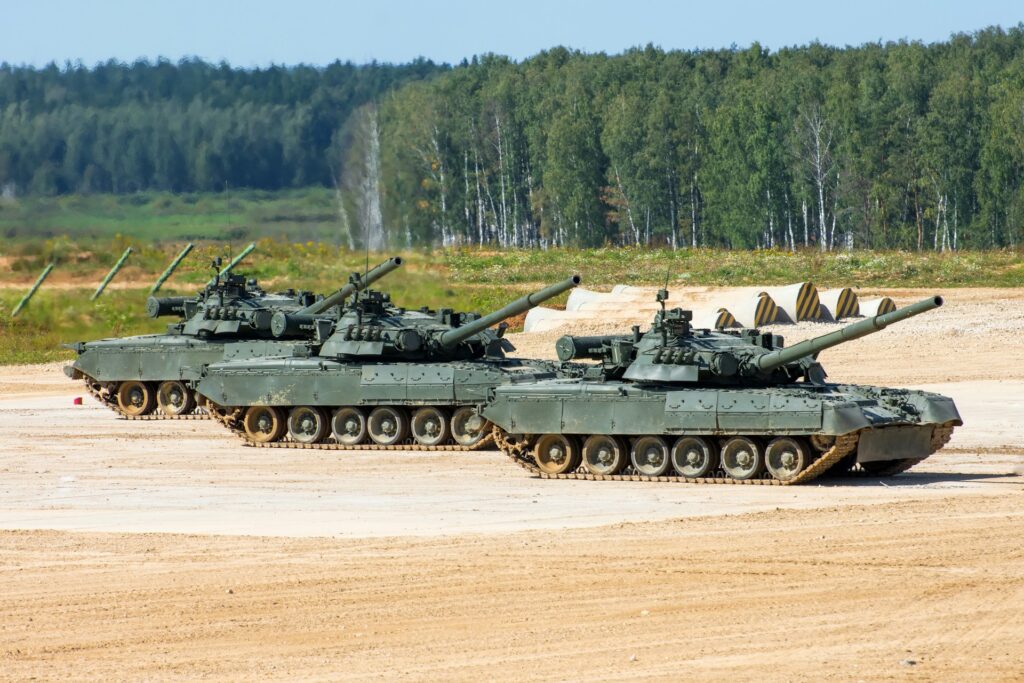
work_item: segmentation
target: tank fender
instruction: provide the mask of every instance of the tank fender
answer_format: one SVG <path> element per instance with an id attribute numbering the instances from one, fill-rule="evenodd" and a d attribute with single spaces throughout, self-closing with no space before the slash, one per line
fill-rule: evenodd
<path id="1" fill-rule="evenodd" d="M 919 410 L 920 417 L 922 422 L 942 424 L 951 422 L 958 427 L 964 423 L 952 398 L 938 394 L 922 392 L 913 392 L 910 402 Z"/>
<path id="2" fill-rule="evenodd" d="M 823 406 L 822 423 L 822 432 L 829 435 L 844 435 L 871 426 L 871 422 L 857 403 L 845 403 L 831 404 Z"/>

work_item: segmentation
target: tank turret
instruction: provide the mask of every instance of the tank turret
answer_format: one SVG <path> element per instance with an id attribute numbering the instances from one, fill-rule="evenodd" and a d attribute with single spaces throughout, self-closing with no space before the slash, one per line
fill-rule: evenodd
<path id="1" fill-rule="evenodd" d="M 943 298 L 935 296 L 889 313 L 871 317 L 830 333 L 784 348 L 782 337 L 753 330 L 726 332 L 692 329 L 690 312 L 679 309 L 662 310 L 658 313 L 650 331 L 641 335 L 637 327 L 631 336 L 615 335 L 591 337 L 561 337 L 555 345 L 560 360 L 599 360 L 603 364 L 590 370 L 589 375 L 641 382 L 707 382 L 721 384 L 745 382 L 786 383 L 803 378 L 815 383 L 823 382 L 826 374 L 815 358 L 821 351 L 881 330 L 892 324 L 941 306 Z"/>
<path id="2" fill-rule="evenodd" d="M 409 311 L 394 306 L 386 295 L 367 290 L 336 324 L 334 333 L 321 348 L 319 356 L 340 357 L 398 356 L 406 360 L 434 360 L 479 358 L 484 356 L 499 357 L 515 348 L 503 336 L 505 327 L 501 326 L 506 319 L 524 312 L 580 284 L 581 278 L 575 275 L 565 280 L 525 296 L 485 316 L 444 309 L 435 312 L 428 309 Z M 488 329 L 499 324 L 499 330 Z"/>
<path id="3" fill-rule="evenodd" d="M 348 297 L 361 291 L 403 264 L 401 257 L 392 257 L 369 271 L 363 276 L 354 272 L 350 277 L 349 283 L 332 294 L 301 309 L 293 312 L 278 311 L 271 320 L 271 331 L 275 338 L 307 336 L 319 326 L 318 317 L 327 312 L 330 308 L 342 304 Z"/>

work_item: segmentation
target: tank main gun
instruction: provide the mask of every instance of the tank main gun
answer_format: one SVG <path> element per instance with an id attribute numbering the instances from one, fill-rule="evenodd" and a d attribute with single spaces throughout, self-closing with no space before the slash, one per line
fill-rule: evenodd
<path id="1" fill-rule="evenodd" d="M 404 264 L 402 257 L 395 256 L 387 260 L 370 270 L 363 276 L 357 273 L 352 274 L 347 284 L 332 294 L 303 308 L 293 312 L 280 311 L 274 314 L 271 320 L 271 332 L 277 338 L 307 334 L 318 327 L 317 318 L 331 308 L 342 303 L 350 296 L 364 290 L 369 286 Z"/>
<path id="2" fill-rule="evenodd" d="M 582 281 L 580 275 L 574 275 L 561 282 L 551 285 L 543 289 L 524 296 L 496 311 L 443 333 L 436 338 L 438 343 L 442 348 L 450 349 L 472 336 L 508 318 L 525 312 L 537 306 L 543 302 L 578 286 Z"/>
<path id="3" fill-rule="evenodd" d="M 402 265 L 404 260 L 398 255 L 387 260 L 366 272 L 365 276 L 354 273 L 347 284 L 332 294 L 313 304 L 296 312 L 296 315 L 317 315 L 341 303 L 351 295 L 366 288 Z"/>
<path id="4" fill-rule="evenodd" d="M 880 331 L 889 325 L 937 308 L 943 304 L 943 297 L 934 296 L 888 313 L 877 315 L 847 326 L 833 332 L 800 342 L 790 347 L 775 350 L 755 357 L 752 362 L 760 372 L 770 372 L 785 365 L 819 353 L 824 350 Z"/>
<path id="5" fill-rule="evenodd" d="M 533 307 L 578 285 L 582 281 L 578 275 L 525 296 L 485 316 L 444 309 L 433 311 L 429 309 L 408 310 L 394 306 L 387 295 L 371 290 L 363 292 L 355 304 L 347 309 L 334 326 L 334 332 L 321 348 L 318 355 L 327 357 L 398 358 L 405 360 L 429 360 L 433 361 L 460 360 L 487 357 L 500 358 L 515 348 L 503 336 L 504 326 L 495 331 L 488 328 Z"/>
<path id="6" fill-rule="evenodd" d="M 752 381 L 759 383 L 786 383 L 804 378 L 813 383 L 823 383 L 826 374 L 815 358 L 821 351 L 881 330 L 890 325 L 941 306 L 943 299 L 936 295 L 892 312 L 871 317 L 827 334 L 784 348 L 782 337 L 752 329 L 733 332 L 714 332 L 706 329 L 692 330 L 690 312 L 678 309 L 659 312 L 651 329 L 643 335 L 635 326 L 632 335 L 617 335 L 586 337 L 563 336 L 555 343 L 559 360 L 596 360 L 602 363 L 588 370 L 588 376 L 654 383 L 702 383 L 734 385 Z"/>

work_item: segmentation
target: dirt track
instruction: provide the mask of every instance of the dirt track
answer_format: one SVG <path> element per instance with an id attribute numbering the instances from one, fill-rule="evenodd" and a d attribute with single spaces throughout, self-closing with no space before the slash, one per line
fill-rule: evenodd
<path id="1" fill-rule="evenodd" d="M 968 423 L 942 453 L 895 479 L 788 488 L 659 486 L 629 483 L 545 482 L 529 478 L 495 454 L 403 454 L 282 452 L 244 448 L 208 422 L 126 424 L 96 405 L 71 406 L 77 394 L 54 366 L 0 369 L 0 526 L 0 581 L 0 678 L 310 678 L 499 679 L 1015 680 L 1024 677 L 1024 362 L 1022 291 L 948 291 L 946 308 L 822 356 L 834 379 L 931 386 L 955 397 Z M 781 331 L 791 342 L 832 328 L 813 324 Z M 536 342 L 520 334 L 520 350 Z"/>

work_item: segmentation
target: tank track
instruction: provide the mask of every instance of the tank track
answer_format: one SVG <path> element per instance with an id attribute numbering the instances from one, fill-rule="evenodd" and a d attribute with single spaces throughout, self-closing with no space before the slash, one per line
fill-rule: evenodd
<path id="1" fill-rule="evenodd" d="M 600 475 L 587 472 L 582 466 L 575 472 L 560 474 L 545 473 L 538 468 L 530 455 L 530 441 L 515 439 L 496 426 L 492 432 L 493 438 L 499 449 L 516 464 L 534 476 L 545 479 L 612 481 L 639 481 L 668 483 L 780 486 L 803 484 L 823 476 L 831 476 L 828 471 L 845 456 L 855 451 L 861 432 L 838 437 L 830 448 L 792 480 L 782 481 L 772 478 L 739 480 L 724 476 L 693 478 L 678 476 L 649 476 L 636 474 Z M 861 470 L 844 473 L 837 476 L 891 476 L 907 470 L 926 458 L 897 460 L 890 468 L 870 474 Z M 950 440 L 954 427 L 951 423 L 935 427 L 931 441 L 931 455 L 942 448 Z"/>
<path id="2" fill-rule="evenodd" d="M 469 446 L 461 445 L 450 439 L 446 443 L 430 446 L 420 444 L 410 437 L 399 444 L 385 445 L 370 443 L 347 445 L 334 442 L 304 443 L 286 439 L 274 442 L 255 442 L 249 439 L 240 425 L 239 419 L 241 411 L 237 410 L 223 415 L 213 414 L 212 418 L 217 420 L 225 426 L 248 447 L 309 450 L 342 451 L 406 451 L 429 452 L 466 452 L 483 449 L 494 442 L 493 432 L 487 435 L 479 443 Z"/>
<path id="3" fill-rule="evenodd" d="M 495 441 L 501 451 L 518 465 L 535 476 L 545 479 L 587 480 L 602 481 L 640 481 L 666 483 L 750 485 L 772 486 L 801 484 L 819 477 L 844 456 L 855 449 L 859 438 L 859 433 L 838 437 L 832 447 L 793 479 L 785 482 L 772 478 L 739 480 L 724 476 L 692 478 L 680 476 L 649 476 L 637 474 L 597 475 L 581 469 L 574 472 L 559 474 L 551 474 L 543 472 L 538 468 L 529 455 L 529 442 L 511 439 L 500 428 L 495 427 L 492 433 Z"/>
<path id="4" fill-rule="evenodd" d="M 170 415 L 160 412 L 159 406 L 153 413 L 142 415 L 128 415 L 122 412 L 113 396 L 107 392 L 97 383 L 85 379 L 84 384 L 87 392 L 99 403 L 112 411 L 121 419 L 135 421 L 178 420 L 209 420 L 215 418 L 203 408 L 197 406 L 192 413 L 181 415 Z"/>

